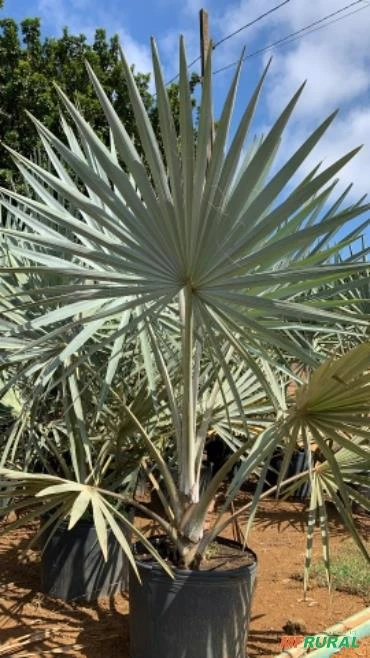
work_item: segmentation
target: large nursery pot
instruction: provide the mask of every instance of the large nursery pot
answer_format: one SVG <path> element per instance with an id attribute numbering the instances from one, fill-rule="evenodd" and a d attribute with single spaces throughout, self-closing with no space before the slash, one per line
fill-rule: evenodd
<path id="1" fill-rule="evenodd" d="M 50 596 L 68 601 L 77 600 L 93 601 L 102 596 L 109 596 L 128 588 L 129 571 L 127 558 L 112 531 L 108 529 L 108 558 L 106 562 L 101 551 L 93 521 L 87 519 L 79 521 L 70 531 L 65 523 L 61 524 L 48 542 L 48 531 L 44 532 L 41 561 L 41 583 L 42 591 Z M 129 542 L 130 537 L 125 526 L 121 525 L 121 529 Z"/>
<path id="2" fill-rule="evenodd" d="M 142 584 L 138 580 L 134 573 L 130 570 L 130 658 L 245 658 L 245 648 L 250 616 L 251 602 L 257 566 L 257 556 L 248 548 L 245 552 L 245 564 L 229 570 L 199 571 L 175 569 L 175 579 L 171 579 L 156 562 L 140 560 L 141 545 L 136 545 L 136 561 Z M 220 545 L 242 550 L 241 544 L 220 537 L 217 541 Z M 155 538 L 156 543 L 161 538 Z"/>

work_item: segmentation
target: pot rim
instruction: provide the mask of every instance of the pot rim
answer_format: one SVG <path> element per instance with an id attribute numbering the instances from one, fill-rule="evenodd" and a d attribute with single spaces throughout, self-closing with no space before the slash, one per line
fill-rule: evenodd
<path id="1" fill-rule="evenodd" d="M 244 579 L 246 573 L 252 574 L 257 570 L 258 559 L 256 554 L 252 549 L 247 546 L 243 549 L 242 544 L 237 541 L 223 537 L 216 537 L 213 541 L 222 545 L 231 546 L 243 551 L 245 554 L 249 554 L 253 559 L 252 563 L 221 571 L 216 568 L 210 571 L 206 571 L 189 569 L 182 569 L 170 564 L 174 574 L 174 580 L 186 580 L 190 578 L 197 581 L 210 580 L 227 581 Z M 151 572 L 156 577 L 170 578 L 161 565 L 155 562 L 154 558 L 150 561 L 145 561 L 138 559 L 137 549 L 141 545 L 141 541 L 133 543 L 132 547 L 136 564 L 140 570 L 148 573 Z M 156 535 L 149 538 L 151 542 L 157 540 L 163 539 L 167 535 Z"/>

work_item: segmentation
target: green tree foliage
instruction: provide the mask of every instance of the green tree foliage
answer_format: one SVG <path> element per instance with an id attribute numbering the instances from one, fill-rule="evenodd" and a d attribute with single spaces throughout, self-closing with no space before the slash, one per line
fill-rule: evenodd
<path id="1" fill-rule="evenodd" d="M 108 138 L 108 129 L 100 105 L 89 81 L 85 65 L 86 59 L 91 64 L 120 117 L 131 135 L 136 136 L 136 127 L 120 62 L 118 36 L 107 39 L 105 29 L 96 29 L 93 43 L 89 44 L 85 35 L 71 35 L 67 27 L 60 38 L 41 38 L 40 18 L 26 18 L 19 26 L 11 17 L 0 20 L 0 139 L 7 145 L 29 157 L 33 156 L 38 144 L 37 134 L 25 111 L 31 112 L 58 136 L 62 137 L 58 100 L 54 85 L 54 81 L 72 98 L 100 137 Z M 150 74 L 135 72 L 135 78 L 146 107 L 156 127 L 158 126 L 155 96 L 150 93 Z M 0 154 L 0 182 L 18 186 L 19 181 L 11 159 L 3 148 Z M 174 83 L 168 90 L 175 117 L 178 103 L 178 87 Z M 192 77 L 192 90 L 198 80 L 197 76 Z"/>

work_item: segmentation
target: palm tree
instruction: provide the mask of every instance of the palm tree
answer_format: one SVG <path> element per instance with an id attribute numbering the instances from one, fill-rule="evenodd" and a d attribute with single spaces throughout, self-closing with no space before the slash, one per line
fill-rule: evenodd
<path id="1" fill-rule="evenodd" d="M 296 418 L 285 411 L 256 435 L 250 431 L 245 405 L 247 389 L 240 390 L 240 376 L 249 371 L 259 382 L 269 403 L 277 399 L 268 371 L 289 372 L 289 360 L 297 360 L 314 367 L 320 360 L 306 336 L 345 332 L 347 327 L 365 327 L 368 319 L 358 312 L 347 313 L 340 294 L 343 278 L 369 271 L 367 262 L 337 262 L 332 257 L 360 233 L 367 221 L 346 234 L 347 223 L 369 211 L 368 204 L 347 202 L 345 193 L 330 201 L 338 172 L 359 151 L 357 147 L 323 170 L 318 166 L 294 182 L 307 158 L 333 120 L 335 112 L 325 119 L 281 166 L 275 168 L 278 146 L 303 89 L 294 94 L 266 136 L 240 161 L 267 71 L 262 76 L 231 139 L 229 133 L 241 65 L 237 68 L 219 120 L 209 158 L 208 147 L 212 121 L 212 80 L 211 53 L 206 66 L 196 138 L 185 51 L 182 40 L 180 45 L 179 132 L 175 128 L 155 43 L 152 47 L 162 145 L 157 140 L 127 61 L 122 53 L 123 68 L 144 156 L 140 155 L 89 65 L 87 70 L 111 130 L 112 146 L 106 146 L 60 89 L 59 96 L 70 122 L 63 118 L 67 140 L 62 142 L 37 120 L 33 119 L 52 166 L 46 170 L 17 153 L 11 152 L 34 196 L 27 197 L 3 189 L 3 207 L 22 224 L 22 230 L 7 228 L 4 232 L 15 264 L 2 266 L 1 274 L 5 282 L 17 273 L 26 273 L 37 281 L 31 290 L 13 289 L 3 312 L 5 319 L 28 308 L 28 319 L 4 328 L 3 362 L 18 370 L 8 383 L 9 388 L 20 378 L 32 378 L 35 395 L 74 374 L 95 355 L 105 355 L 105 371 L 101 376 L 102 390 L 109 391 L 120 363 L 127 361 L 126 336 L 138 335 L 148 389 L 155 399 L 158 380 L 164 388 L 176 455 L 176 473 L 171 471 L 153 437 L 128 401 L 122 404 L 166 488 L 165 515 L 159 522 L 177 549 L 178 564 L 187 568 L 198 565 L 213 534 L 203 532 L 208 507 L 225 475 L 242 459 L 242 465 L 233 478 L 228 502 L 234 498 L 244 477 L 266 461 L 289 431 L 295 442 L 302 415 L 299 407 Z M 24 485 L 32 481 L 33 492 L 42 501 L 68 495 L 72 523 L 76 523 L 91 502 L 100 540 L 106 546 L 106 524 L 117 530 L 108 492 L 80 478 L 78 482 L 5 470 L 3 475 Z M 225 400 L 226 387 L 238 411 L 244 439 L 200 497 L 199 493 L 201 459 L 217 397 Z M 343 489 L 326 434 L 314 435 L 333 471 L 337 486 Z M 364 459 L 364 447 L 337 430 L 335 443 Z M 339 228 L 342 236 L 335 244 L 328 242 Z M 361 424 L 367 408 L 361 396 Z M 330 286 L 331 298 L 319 293 Z"/>

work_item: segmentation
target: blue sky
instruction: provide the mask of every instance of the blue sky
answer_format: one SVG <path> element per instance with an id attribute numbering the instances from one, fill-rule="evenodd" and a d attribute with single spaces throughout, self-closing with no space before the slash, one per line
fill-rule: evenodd
<path id="1" fill-rule="evenodd" d="M 286 157 L 293 147 L 320 121 L 335 108 L 341 107 L 340 114 L 315 153 L 312 163 L 321 160 L 328 164 L 354 146 L 364 143 L 365 147 L 357 158 L 344 169 L 341 178 L 341 188 L 353 180 L 355 197 L 368 192 L 370 187 L 370 51 L 369 44 L 370 24 L 370 2 L 362 0 L 339 16 L 342 19 L 286 45 L 250 58 L 244 67 L 236 113 L 241 113 L 253 85 L 271 53 L 273 61 L 256 124 L 256 131 L 265 131 L 302 81 L 308 78 L 308 83 L 282 149 L 282 157 Z M 72 33 L 84 32 L 91 38 L 96 27 L 105 27 L 109 36 L 118 31 L 129 59 L 141 71 L 150 70 L 149 39 L 152 35 L 157 38 L 167 79 L 177 73 L 177 45 L 179 32 L 185 34 L 190 62 L 199 52 L 198 12 L 201 6 L 209 10 L 211 35 L 214 41 L 219 40 L 249 21 L 278 4 L 280 0 L 207 0 L 159 0 L 127 2 L 119 0 L 6 0 L 1 16 L 12 16 L 18 20 L 28 16 L 40 16 L 44 35 L 60 35 L 63 25 L 68 25 Z M 289 0 L 282 8 L 226 42 L 214 51 L 214 70 L 233 62 L 245 44 L 250 53 L 347 5 L 352 0 Z M 216 113 L 225 94 L 233 68 L 214 76 Z"/>

